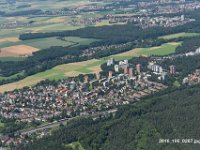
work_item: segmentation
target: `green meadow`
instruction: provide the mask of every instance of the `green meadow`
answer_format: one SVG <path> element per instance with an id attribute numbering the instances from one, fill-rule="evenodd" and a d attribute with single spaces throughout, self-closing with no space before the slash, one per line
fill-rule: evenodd
<path id="1" fill-rule="evenodd" d="M 162 44 L 162 45 L 157 47 L 141 48 L 136 48 L 132 50 L 122 53 L 114 55 L 112 55 L 108 57 L 106 57 L 106 59 L 111 58 L 115 58 L 117 60 L 131 59 L 132 57 L 141 56 L 139 55 L 144 55 L 148 56 L 153 55 L 162 56 L 170 54 L 175 52 L 176 48 L 182 43 L 180 42 L 171 42 L 173 43 L 168 43 Z M 105 59 L 104 57 L 103 59 Z"/>
<path id="2" fill-rule="evenodd" d="M 12 62 L 18 61 L 22 61 L 26 58 L 24 57 L 0 57 L 0 61 L 4 62 L 9 61 L 14 61 Z"/>
<path id="3" fill-rule="evenodd" d="M 62 39 L 62 40 L 56 37 L 52 37 L 50 38 L 34 39 L 22 41 L 14 42 L 0 42 L 0 46 L 1 48 L 6 47 L 18 45 L 26 45 L 34 47 L 40 49 L 44 49 L 48 48 L 52 46 L 64 46 L 77 45 L 81 44 L 79 45 L 87 45 L 95 41 L 98 41 L 94 39 L 83 38 L 77 37 L 66 37 Z"/>
<path id="4" fill-rule="evenodd" d="M 171 34 L 167 35 L 159 37 L 159 38 L 166 39 L 173 39 L 183 37 L 187 37 L 200 36 L 200 33 L 191 33 L 181 32 L 183 33 Z"/>
<path id="5" fill-rule="evenodd" d="M 175 52 L 176 49 L 179 44 L 180 46 L 180 43 L 173 43 L 175 44 L 171 43 L 166 43 L 168 44 L 163 44 L 162 46 L 150 48 L 145 48 L 141 50 L 140 50 L 138 54 L 143 55 L 155 55 L 162 56 L 170 54 Z"/>

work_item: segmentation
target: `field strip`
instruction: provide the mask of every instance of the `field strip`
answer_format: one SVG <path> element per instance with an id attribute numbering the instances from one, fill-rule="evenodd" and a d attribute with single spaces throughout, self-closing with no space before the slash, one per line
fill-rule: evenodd
<path id="1" fill-rule="evenodd" d="M 190 33 L 182 32 L 180 33 L 172 34 L 161 36 L 160 35 L 159 39 L 171 39 L 183 37 L 187 37 L 200 36 L 200 33 Z"/>
<path id="2" fill-rule="evenodd" d="M 23 56 L 31 56 L 33 52 L 39 51 L 37 50 L 39 49 L 30 46 L 24 45 L 15 45 L 17 46 L 13 46 L 2 48 L 1 47 L 0 56 L 1 57 L 9 57 L 14 56 L 12 57 Z"/>
<path id="3" fill-rule="evenodd" d="M 8 38 L 0 38 L 0 42 L 16 42 L 21 41 L 16 37 L 12 37 Z"/>

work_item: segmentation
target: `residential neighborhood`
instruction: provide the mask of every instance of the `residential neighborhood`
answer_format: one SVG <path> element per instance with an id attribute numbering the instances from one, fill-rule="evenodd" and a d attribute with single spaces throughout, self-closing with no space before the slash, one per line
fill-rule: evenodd
<path id="1" fill-rule="evenodd" d="M 137 64 L 133 69 L 133 64 L 129 63 L 128 60 L 121 61 L 117 62 L 112 58 L 107 61 L 108 68 L 113 66 L 114 72 L 110 70 L 106 76 L 102 76 L 99 72 L 94 75 L 84 75 L 81 77 L 74 77 L 63 80 L 56 83 L 42 83 L 32 87 L 27 87 L 23 89 L 7 92 L 0 95 L 0 113 L 1 117 L 8 119 L 14 118 L 21 122 L 35 122 L 33 121 L 42 122 L 57 121 L 64 118 L 72 118 L 78 116 L 92 115 L 98 112 L 104 111 L 108 111 L 115 108 L 120 105 L 130 104 L 140 100 L 141 98 L 158 92 L 167 88 L 168 87 L 160 83 L 149 81 L 148 78 L 150 75 L 145 72 L 141 72 L 141 67 L 147 67 Z M 10 143 L 2 141 L 6 145 Z"/>

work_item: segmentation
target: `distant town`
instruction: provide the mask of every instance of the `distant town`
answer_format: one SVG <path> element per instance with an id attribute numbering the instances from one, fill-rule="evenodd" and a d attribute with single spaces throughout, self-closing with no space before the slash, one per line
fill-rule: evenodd
<path id="1" fill-rule="evenodd" d="M 143 28 L 147 28 L 159 26 L 166 27 L 173 27 L 185 24 L 196 20 L 192 18 L 187 18 L 184 14 L 185 11 L 190 11 L 195 10 L 200 8 L 200 2 L 194 1 L 196 2 L 186 2 L 183 0 L 171 1 L 173 0 L 165 1 L 161 0 L 159 1 L 143 2 L 139 2 L 133 5 L 129 5 L 130 9 L 135 9 L 136 13 L 133 15 L 126 15 L 126 13 L 123 15 L 117 15 L 110 14 L 108 13 L 104 15 L 100 15 L 92 17 L 84 17 L 80 19 L 77 20 L 76 17 L 69 22 L 64 22 L 64 24 L 66 24 L 76 26 L 84 25 L 87 26 L 95 25 L 104 21 L 108 21 L 110 23 L 108 24 L 113 24 L 133 22 L 138 26 L 142 27 Z M 80 8 L 67 9 L 49 10 L 44 10 L 40 11 L 38 15 L 41 17 L 56 16 L 63 16 L 78 15 L 83 12 L 108 11 L 115 9 L 116 9 L 116 7 L 112 5 L 98 6 L 100 5 L 91 5 Z M 16 21 L 12 22 L 1 23 L 0 25 L 0 29 L 10 29 L 17 28 L 21 27 L 34 26 L 34 21 L 24 22 Z M 163 14 L 178 14 L 176 13 L 183 14 L 179 16 L 167 17 Z M 94 2 L 96 1 L 92 1 L 90 2 Z M 119 9 L 123 9 L 122 7 Z M 155 6 L 153 7 L 150 6 Z"/>

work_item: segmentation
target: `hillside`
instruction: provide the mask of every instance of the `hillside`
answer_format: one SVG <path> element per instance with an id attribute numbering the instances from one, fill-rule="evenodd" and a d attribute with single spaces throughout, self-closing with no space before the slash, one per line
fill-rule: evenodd
<path id="1" fill-rule="evenodd" d="M 163 94 L 158 95 L 153 98 L 148 98 L 137 103 L 131 106 L 124 106 L 119 108 L 119 112 L 113 117 L 93 121 L 90 119 L 80 120 L 70 123 L 65 127 L 61 127 L 58 131 L 54 131 L 52 135 L 33 142 L 24 147 L 21 147 L 16 150 L 58 150 L 75 149 L 75 147 L 78 149 L 94 150 L 98 149 L 107 150 L 132 150 L 136 149 L 139 150 L 143 149 L 154 150 L 160 149 L 169 150 L 179 149 L 184 150 L 195 150 L 199 149 L 200 145 L 198 144 L 159 144 L 159 139 L 189 139 L 193 138 L 198 140 L 200 137 L 199 133 L 200 129 L 199 123 L 200 117 L 199 115 L 200 111 L 200 86 L 196 87 L 186 88 L 173 91 L 167 91 Z M 77 147 L 72 144 L 76 143 Z"/>

